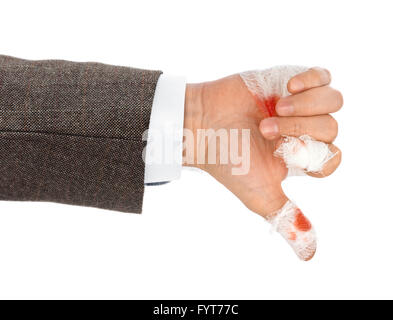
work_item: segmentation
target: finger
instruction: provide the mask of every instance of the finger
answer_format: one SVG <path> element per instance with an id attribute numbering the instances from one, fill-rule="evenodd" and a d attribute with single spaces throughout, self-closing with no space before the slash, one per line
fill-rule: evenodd
<path id="1" fill-rule="evenodd" d="M 331 82 L 331 76 L 329 71 L 325 69 L 319 67 L 315 67 L 297 75 L 290 79 L 287 85 L 288 91 L 293 94 L 297 93 L 313 88 L 322 86 L 327 85 Z"/>
<path id="2" fill-rule="evenodd" d="M 328 86 L 320 87 L 311 89 L 295 95 L 291 95 L 280 99 L 277 103 L 276 107 L 276 111 L 279 116 L 309 116 L 326 114 L 338 111 L 343 105 L 343 98 L 340 92 Z"/>
<path id="3" fill-rule="evenodd" d="M 328 146 L 330 150 L 335 156 L 333 157 L 326 163 L 321 171 L 316 173 L 308 172 L 306 173 L 310 176 L 320 178 L 326 177 L 330 175 L 337 169 L 341 162 L 342 157 L 342 153 L 340 149 L 334 145 L 332 144 Z"/>
<path id="4" fill-rule="evenodd" d="M 338 125 L 336 120 L 330 115 L 318 115 L 320 116 L 306 117 L 273 117 L 262 120 L 259 127 L 262 134 L 266 139 L 271 140 L 277 139 L 281 136 L 292 136 L 299 137 L 303 135 L 308 135 L 317 140 L 329 143 L 333 142 L 337 135 L 338 131 Z"/>

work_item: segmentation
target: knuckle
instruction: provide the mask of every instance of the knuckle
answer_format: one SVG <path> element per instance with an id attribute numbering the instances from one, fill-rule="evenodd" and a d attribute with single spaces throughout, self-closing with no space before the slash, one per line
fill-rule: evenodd
<path id="1" fill-rule="evenodd" d="M 334 89 L 334 91 L 336 98 L 336 102 L 337 110 L 340 110 L 342 107 L 344 103 L 344 99 L 342 93 L 339 91 Z"/>
<path id="2" fill-rule="evenodd" d="M 341 163 L 342 159 L 342 152 L 338 147 L 334 146 L 334 150 L 332 150 L 335 154 L 335 156 L 331 159 L 332 163 L 332 165 L 334 169 L 333 171 L 337 169 Z"/>
<path id="3" fill-rule="evenodd" d="M 331 170 L 329 170 L 325 168 L 326 169 L 323 169 L 320 173 L 320 177 L 323 178 L 330 176 L 334 171 L 335 169 L 328 168 Z"/>
<path id="4" fill-rule="evenodd" d="M 339 167 L 340 163 L 341 165 L 342 157 L 342 152 L 338 147 L 337 149 L 336 154 L 335 158 L 336 156 L 336 166 L 335 168 Z"/>
<path id="5" fill-rule="evenodd" d="M 310 73 L 312 77 L 312 78 L 314 81 L 318 81 L 318 83 L 321 77 L 321 71 L 320 73 L 321 68 L 319 67 L 312 67 L 314 68 L 310 68 Z"/>
<path id="6" fill-rule="evenodd" d="M 332 140 L 333 140 L 337 137 L 338 133 L 338 123 L 336 119 L 335 119 L 330 115 L 328 115 L 328 130 L 330 134 Z"/>
<path id="7" fill-rule="evenodd" d="M 327 84 L 331 82 L 331 75 L 330 71 L 324 68 L 318 67 L 314 67 L 309 70 L 311 70 L 314 72 L 315 72 L 316 77 L 319 79 L 320 83 Z"/>
<path id="8" fill-rule="evenodd" d="M 323 70 L 324 75 L 326 82 L 326 83 L 330 83 L 331 81 L 331 74 L 329 70 L 328 69 L 324 69 L 323 67 L 322 71 Z"/>
<path id="9" fill-rule="evenodd" d="M 321 177 L 325 177 L 329 176 L 335 172 L 339 166 L 341 162 L 342 156 L 341 150 L 337 148 L 335 148 L 335 155 L 327 164 L 323 169 L 321 173 Z"/>

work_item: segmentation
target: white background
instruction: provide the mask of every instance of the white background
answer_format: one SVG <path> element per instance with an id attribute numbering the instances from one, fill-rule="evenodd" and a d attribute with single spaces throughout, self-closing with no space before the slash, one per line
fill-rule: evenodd
<path id="1" fill-rule="evenodd" d="M 80 61 L 95 61 L 152 69 L 160 69 L 170 74 L 185 74 L 190 82 L 210 80 L 240 71 L 282 64 L 318 65 L 330 69 L 334 79 L 333 85 L 344 93 L 345 107 L 336 115 L 341 129 L 336 143 L 343 151 L 343 162 L 335 174 L 325 179 L 293 178 L 285 182 L 285 190 L 311 219 L 319 235 L 318 253 L 310 263 L 300 262 L 281 237 L 269 233 L 269 226 L 262 218 L 250 212 L 229 192 L 210 177 L 200 172 L 184 171 L 181 179 L 165 186 L 148 188 L 145 194 L 144 214 L 137 215 L 56 204 L 0 202 L 0 298 L 235 298 L 393 298 L 393 220 L 391 180 L 392 176 L 392 56 L 391 33 L 393 29 L 391 1 L 145 1 L 69 1 L 1 1 L 0 53 L 30 59 L 57 58 Z"/>

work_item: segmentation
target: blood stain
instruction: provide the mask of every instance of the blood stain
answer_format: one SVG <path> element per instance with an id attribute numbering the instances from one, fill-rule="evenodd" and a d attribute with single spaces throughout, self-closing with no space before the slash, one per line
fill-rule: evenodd
<path id="1" fill-rule="evenodd" d="M 290 232 L 288 238 L 288 239 L 292 241 L 296 241 L 297 237 L 295 232 Z"/>
<path id="2" fill-rule="evenodd" d="M 306 232 L 310 230 L 311 230 L 312 226 L 310 222 L 304 215 L 301 211 L 301 210 L 297 208 L 295 213 L 295 217 L 294 226 L 300 231 Z"/>
<path id="3" fill-rule="evenodd" d="M 262 99 L 261 99 L 255 96 L 256 100 L 256 103 L 258 107 L 262 113 L 264 118 L 277 116 L 277 114 L 275 108 L 277 103 L 280 98 L 279 96 L 273 95 L 266 98 Z"/>

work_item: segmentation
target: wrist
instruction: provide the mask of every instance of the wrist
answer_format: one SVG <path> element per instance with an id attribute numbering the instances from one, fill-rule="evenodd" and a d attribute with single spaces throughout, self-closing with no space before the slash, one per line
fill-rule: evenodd
<path id="1" fill-rule="evenodd" d="M 203 83 L 201 84 L 187 84 L 186 87 L 185 101 L 184 120 L 184 126 L 183 131 L 184 135 L 183 152 L 183 166 L 188 166 L 201 168 L 201 165 L 197 163 L 198 146 L 197 139 L 198 130 L 203 128 L 204 117 L 203 116 L 203 103 L 202 99 L 203 95 L 204 85 Z"/>

